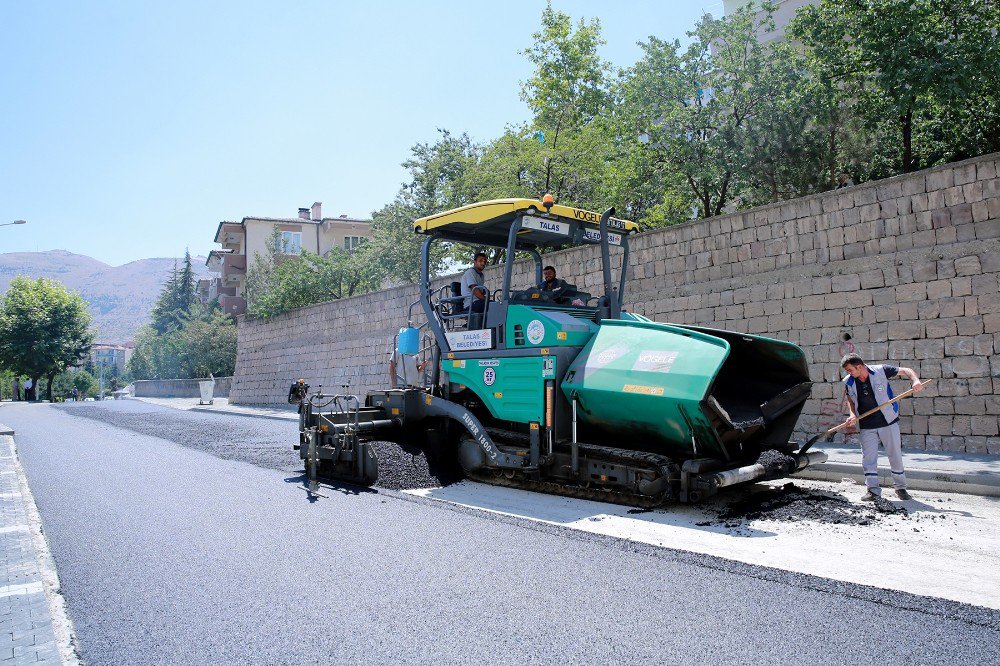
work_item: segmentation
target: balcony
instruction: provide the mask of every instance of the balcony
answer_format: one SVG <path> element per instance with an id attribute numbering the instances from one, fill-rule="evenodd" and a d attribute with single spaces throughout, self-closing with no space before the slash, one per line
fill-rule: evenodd
<path id="1" fill-rule="evenodd" d="M 246 272 L 246 255 L 227 254 L 222 256 L 222 284 L 225 286 L 233 286 L 240 283 L 244 279 Z"/>
<path id="2" fill-rule="evenodd" d="M 227 223 L 223 222 L 220 226 L 214 242 L 220 243 L 224 249 L 238 253 L 242 251 L 243 244 L 245 237 L 245 232 L 243 226 L 238 223 Z"/>
<path id="3" fill-rule="evenodd" d="M 246 302 L 244 298 L 232 295 L 220 294 L 219 299 L 220 306 L 223 312 L 234 317 L 245 313 L 246 307 Z"/>

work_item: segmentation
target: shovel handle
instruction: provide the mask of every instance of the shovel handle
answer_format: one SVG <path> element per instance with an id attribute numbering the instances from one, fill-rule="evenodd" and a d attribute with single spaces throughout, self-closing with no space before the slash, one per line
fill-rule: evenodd
<path id="1" fill-rule="evenodd" d="M 881 404 L 859 416 L 854 421 L 859 422 L 864 418 L 872 414 L 913 394 L 918 388 L 914 387 Z M 829 435 L 835 433 L 848 426 L 850 418 L 842 423 L 813 438 L 800 450 L 800 454 L 805 452 L 816 441 Z M 918 385 L 921 389 L 934 381 L 934 379 L 927 379 Z"/>

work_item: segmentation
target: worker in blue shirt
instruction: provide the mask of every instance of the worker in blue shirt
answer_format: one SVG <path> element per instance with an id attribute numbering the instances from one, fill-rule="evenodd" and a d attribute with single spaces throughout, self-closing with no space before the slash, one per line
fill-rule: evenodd
<path id="1" fill-rule="evenodd" d="M 903 465 L 898 403 L 889 404 L 858 422 L 858 415 L 871 410 L 891 400 L 894 395 L 888 380 L 898 376 L 911 380 L 914 392 L 924 389 L 916 372 L 909 368 L 890 365 L 867 365 L 857 353 L 845 355 L 841 362 L 842 367 L 849 375 L 843 379 L 850 414 L 847 422 L 852 425 L 858 423 L 860 430 L 860 440 L 862 451 L 862 463 L 867 490 L 861 501 L 874 501 L 881 496 L 877 469 L 878 447 L 880 441 L 885 449 L 896 494 L 902 500 L 912 499 L 906 488 L 905 470 Z"/>

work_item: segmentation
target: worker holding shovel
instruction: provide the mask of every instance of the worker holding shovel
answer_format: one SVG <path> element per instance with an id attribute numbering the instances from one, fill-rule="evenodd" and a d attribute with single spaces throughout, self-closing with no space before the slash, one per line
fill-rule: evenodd
<path id="1" fill-rule="evenodd" d="M 862 463 L 867 490 L 861 501 L 875 501 L 881 494 L 877 469 L 878 447 L 880 440 L 884 447 L 890 464 L 890 470 L 896 495 L 899 499 L 908 500 L 912 499 L 906 489 L 906 480 L 901 451 L 901 436 L 899 424 L 899 409 L 888 381 L 899 375 L 912 381 L 912 392 L 918 392 L 925 387 L 913 369 L 885 364 L 868 366 L 859 355 L 852 353 L 844 356 L 841 362 L 842 368 L 849 374 L 844 380 L 850 415 L 844 425 L 852 425 L 858 421 L 858 415 L 874 410 L 871 414 L 862 417 L 859 424 L 862 453 Z"/>

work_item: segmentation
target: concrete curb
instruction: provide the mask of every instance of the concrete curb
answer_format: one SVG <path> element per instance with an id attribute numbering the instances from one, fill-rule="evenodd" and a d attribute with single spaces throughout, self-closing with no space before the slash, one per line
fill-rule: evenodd
<path id="1" fill-rule="evenodd" d="M 45 536 L 41 517 L 28 483 L 27 475 L 20 462 L 20 458 L 12 430 L 5 426 L 0 426 L 6 432 L 0 433 L 0 445 L 8 446 L 13 458 L 12 462 L 22 504 L 29 523 L 28 529 L 34 552 L 42 587 L 47 602 L 49 618 L 57 650 L 62 664 L 69 666 L 77 666 L 81 663 L 74 625 L 69 617 L 65 599 L 62 594 L 55 562 Z"/>
<path id="2" fill-rule="evenodd" d="M 911 468 L 906 469 L 907 487 L 911 490 L 923 490 L 937 492 L 952 492 L 982 496 L 1000 497 L 1000 480 L 995 475 L 983 474 L 960 474 L 936 470 L 922 470 Z M 864 478 L 860 464 L 833 462 L 827 462 L 809 467 L 795 474 L 796 477 L 817 480 L 838 482 L 844 479 L 850 479 L 860 484 L 864 484 Z M 879 470 L 879 480 L 883 488 L 891 488 L 892 482 L 888 471 Z"/>
<path id="3" fill-rule="evenodd" d="M 224 413 L 230 415 L 234 415 L 275 420 L 292 421 L 298 421 L 298 414 L 291 413 L 287 416 L 272 414 L 257 413 L 227 409 L 199 407 L 193 407 L 186 411 L 206 413 Z"/>

